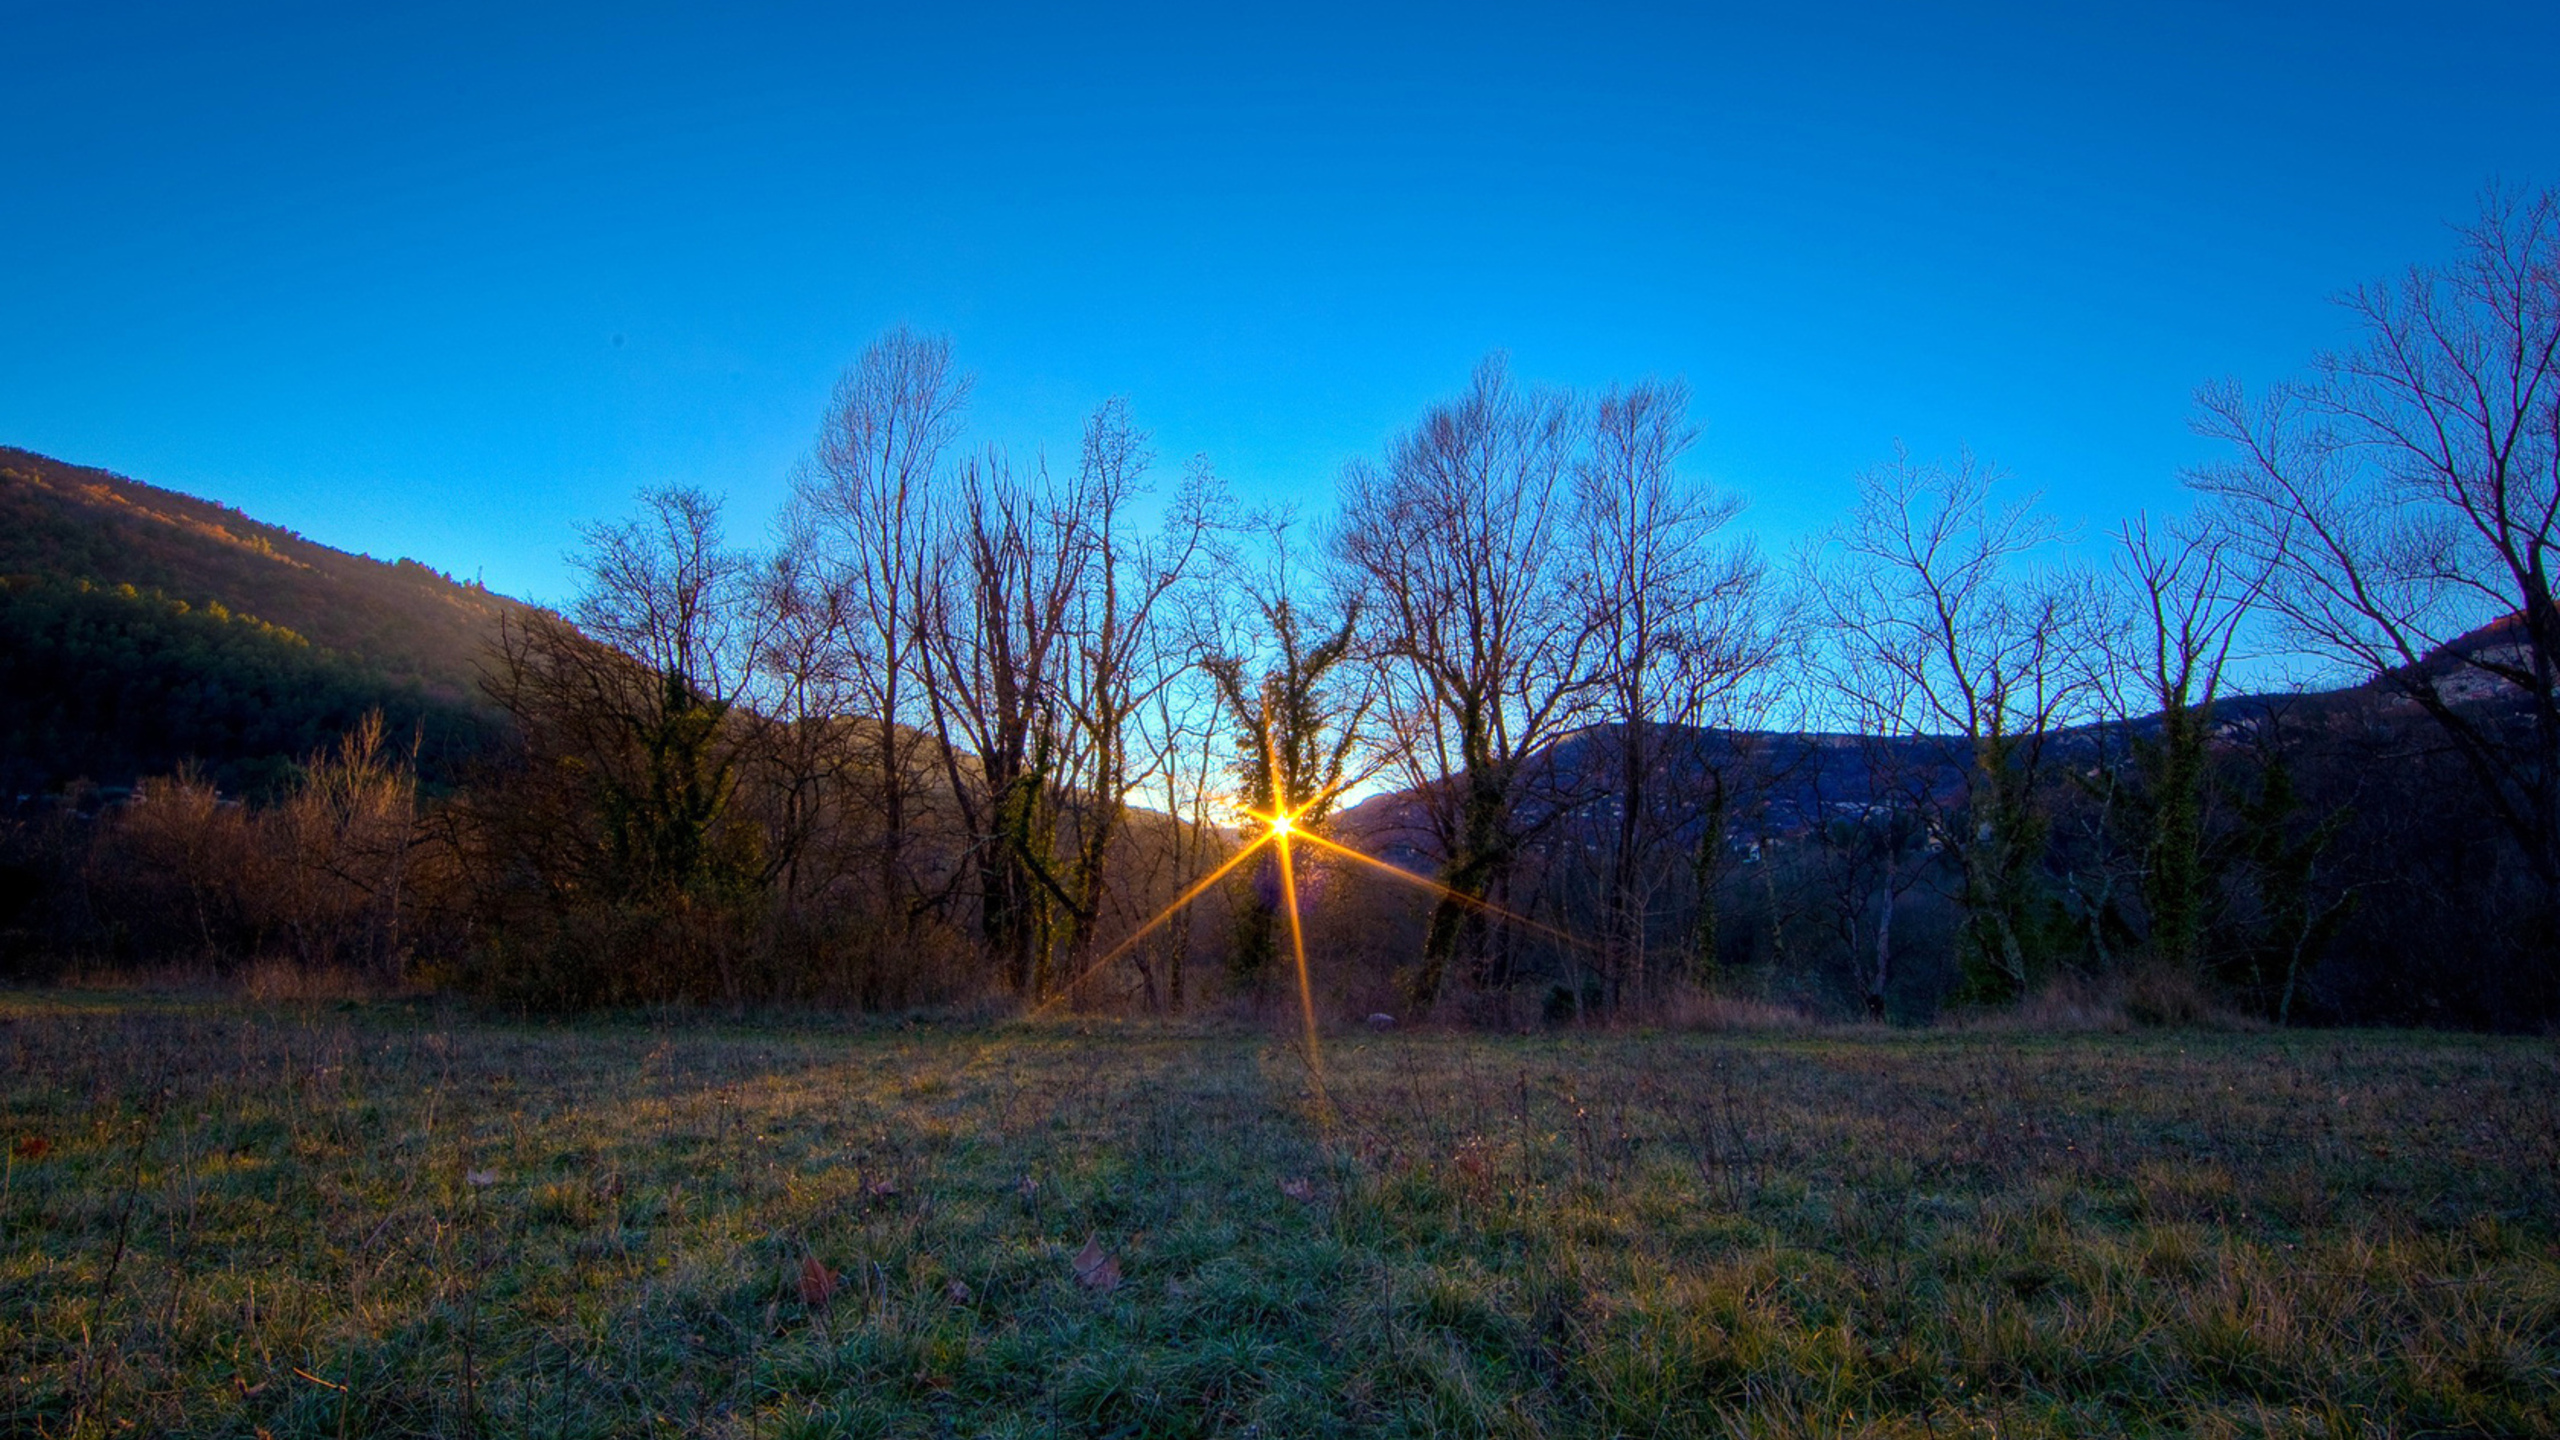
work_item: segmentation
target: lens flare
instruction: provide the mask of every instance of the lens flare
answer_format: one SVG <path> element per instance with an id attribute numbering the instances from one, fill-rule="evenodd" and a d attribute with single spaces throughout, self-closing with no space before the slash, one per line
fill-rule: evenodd
<path id="1" fill-rule="evenodd" d="M 1218 867 L 1189 888 L 1081 971 L 1058 993 L 1032 1011 L 1034 1018 L 1062 1001 L 1103 968 L 1124 955 L 1140 941 L 1169 921 L 1249 858 L 1278 839 L 1278 832 L 1270 832 L 1248 844 Z"/>
<path id="2" fill-rule="evenodd" d="M 1293 807 L 1278 804 L 1268 813 L 1237 804 L 1236 811 L 1262 829 L 1223 862 L 1081 969 L 1065 986 L 1025 1014 L 1033 1020 L 1075 995 L 1080 987 L 1186 909 L 1219 882 L 1266 849 L 1275 851 L 1279 895 L 1286 924 L 1301 1016 L 1303 1052 L 1309 1069 L 1319 1126 L 1330 1132 L 1334 1117 L 1320 1053 L 1320 1035 L 1297 878 L 1296 841 L 1382 872 L 1404 883 L 1578 949 L 1597 949 L 1590 941 L 1533 920 L 1483 898 L 1470 895 L 1326 838 L 1303 823 L 1303 817 L 1335 798 L 1330 792 Z M 1275 772 L 1270 787 L 1274 794 L 1286 794 Z"/>
<path id="3" fill-rule="evenodd" d="M 1302 1017 L 1305 1052 L 1315 1095 L 1319 1123 L 1329 1128 L 1332 1111 L 1321 1059 L 1319 1035 L 1295 875 L 1291 828 L 1285 815 L 1276 819 L 1271 833 L 1276 839 L 1281 882 L 1280 888 L 1293 957 Z"/>
<path id="4" fill-rule="evenodd" d="M 1328 851 L 1370 867 L 1415 887 L 1470 907 L 1575 949 L 1597 951 L 1600 947 L 1590 940 L 1538 922 L 1491 901 L 1459 891 L 1308 831 L 1298 831 L 1299 837 Z"/>

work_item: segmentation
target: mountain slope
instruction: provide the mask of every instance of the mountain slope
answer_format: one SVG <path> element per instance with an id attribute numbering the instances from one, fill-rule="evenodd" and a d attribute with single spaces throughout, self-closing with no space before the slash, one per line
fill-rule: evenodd
<path id="1" fill-rule="evenodd" d="M 477 684 L 476 657 L 511 602 L 407 560 L 389 563 L 334 550 L 226 507 L 100 471 L 0 447 L 0 797 L 52 789 L 77 778 L 113 785 L 196 761 L 228 790 L 265 791 L 370 709 L 382 709 L 395 735 L 421 735 L 421 763 L 431 779 L 450 776 L 497 723 Z"/>

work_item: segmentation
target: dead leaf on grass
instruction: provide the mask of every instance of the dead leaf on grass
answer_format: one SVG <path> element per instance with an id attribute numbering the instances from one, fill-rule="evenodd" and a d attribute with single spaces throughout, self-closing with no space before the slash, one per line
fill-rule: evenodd
<path id="1" fill-rule="evenodd" d="M 1107 1294 L 1116 1289 L 1122 1279 L 1118 1260 L 1101 1249 L 1097 1236 L 1090 1236 L 1072 1262 L 1075 1275 L 1082 1285 L 1098 1293 Z"/>
<path id="2" fill-rule="evenodd" d="M 831 1301 L 839 1286 L 841 1275 L 827 1267 L 813 1254 L 804 1259 L 798 1282 L 799 1293 L 804 1302 L 813 1307 L 825 1306 Z"/>

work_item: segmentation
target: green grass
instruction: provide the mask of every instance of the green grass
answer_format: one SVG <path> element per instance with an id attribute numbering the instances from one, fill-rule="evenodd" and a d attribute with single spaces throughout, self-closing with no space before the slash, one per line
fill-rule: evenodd
<path id="1" fill-rule="evenodd" d="M 0 993 L 0 1431 L 14 1434 L 367 1435 L 1597 1435 L 2560 1434 L 2560 1053 L 2552 1042 L 2422 1035 L 1334 1036 L 1322 1052 L 1329 1104 L 1288 1042 L 1255 1033 L 1067 1024 L 994 1030 L 845 1025 L 499 1026 L 427 1006 L 266 1007 L 152 996 Z M 1089 1238 L 1121 1268 L 1116 1289 L 1086 1287 L 1073 1262 Z M 841 1277 L 826 1304 L 800 1293 L 811 1257 Z"/>

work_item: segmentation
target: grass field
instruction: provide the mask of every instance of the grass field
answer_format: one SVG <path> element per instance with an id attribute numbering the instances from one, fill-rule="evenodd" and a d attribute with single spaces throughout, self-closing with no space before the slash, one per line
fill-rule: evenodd
<path id="1" fill-rule="evenodd" d="M 1083 1026 L 492 1024 L 429 1005 L 266 1007 L 165 995 L 0 992 L 0 1431 L 32 1435 L 1533 1435 L 2560 1434 L 2560 1051 L 2551 1040 L 2368 1034 L 2053 1036 L 1961 1032 L 1507 1037 L 1339 1034 L 1321 1052 L 1325 1085 L 1278 1033 Z"/>

